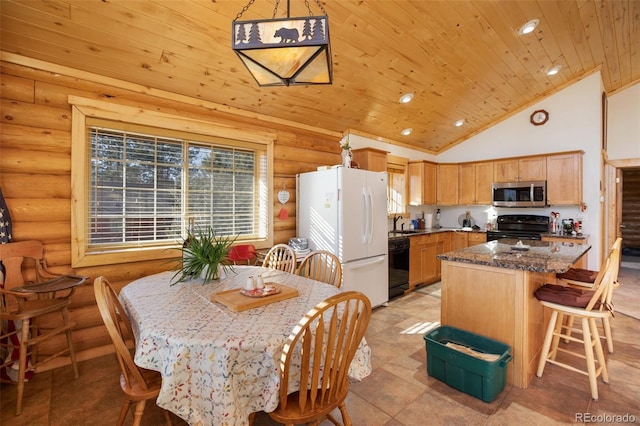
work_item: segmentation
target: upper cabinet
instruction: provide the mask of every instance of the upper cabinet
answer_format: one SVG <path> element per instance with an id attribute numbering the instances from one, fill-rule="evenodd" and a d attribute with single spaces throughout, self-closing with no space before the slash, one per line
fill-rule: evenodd
<path id="1" fill-rule="evenodd" d="M 387 153 L 388 152 L 372 148 L 365 148 L 361 149 L 352 150 L 353 157 L 352 160 L 357 163 L 361 169 L 373 171 L 387 171 Z"/>
<path id="2" fill-rule="evenodd" d="M 547 202 L 551 205 L 577 205 L 582 203 L 582 153 L 567 153 L 569 154 L 553 155 L 546 157 L 547 165 Z"/>
<path id="3" fill-rule="evenodd" d="M 546 180 L 547 168 L 546 156 L 541 156 L 537 157 L 525 157 L 517 159 L 498 160 L 494 162 L 494 182 L 509 182 Z"/>
<path id="4" fill-rule="evenodd" d="M 409 205 L 421 205 L 436 204 L 436 188 L 437 164 L 425 161 L 408 162 L 409 189 Z"/>
<path id="5" fill-rule="evenodd" d="M 465 205 L 480 204 L 482 205 L 491 204 L 492 200 L 492 186 L 494 175 L 494 162 L 481 162 L 479 163 L 465 163 L 459 165 L 458 200 L 458 205 Z"/>
<path id="6" fill-rule="evenodd" d="M 458 185 L 459 175 L 458 177 L 459 168 L 458 164 L 437 164 L 437 205 L 458 205 Z"/>
<path id="7" fill-rule="evenodd" d="M 547 200 L 549 205 L 580 205 L 582 201 L 582 150 L 562 153 L 456 164 L 438 164 L 425 161 L 409 162 L 408 167 L 409 205 L 492 205 L 492 182 L 504 182 L 547 181 Z"/>

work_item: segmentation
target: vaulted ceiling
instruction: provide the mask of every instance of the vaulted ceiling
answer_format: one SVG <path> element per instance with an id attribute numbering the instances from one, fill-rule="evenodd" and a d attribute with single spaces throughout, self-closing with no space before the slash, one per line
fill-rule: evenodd
<path id="1" fill-rule="evenodd" d="M 98 1 L 76 0 L 1 0 L 0 5 L 1 21 L 0 50 L 97 74 L 335 132 L 352 131 L 437 154 L 599 69 L 607 94 L 640 81 L 640 0 L 443 1 L 407 0 L 323 0 L 322 4 L 328 15 L 334 72 L 333 85 L 259 88 L 231 48 L 231 23 L 247 4 L 247 0 L 128 0 Z M 242 14 L 242 20 L 271 18 L 276 0 L 257 0 Z M 309 15 L 303 0 L 290 0 L 290 16 Z M 541 22 L 532 34 L 518 35 L 518 29 L 532 18 Z M 404 93 L 414 93 L 414 100 L 406 105 L 398 102 Z M 556 64 L 562 67 L 557 75 L 549 76 L 545 73 Z M 308 0 L 313 14 L 321 14 L 316 2 Z M 286 11 L 285 1 L 279 1 L 279 17 Z M 404 128 L 414 129 L 410 136 L 399 135 Z M 465 125 L 455 128 L 454 121 L 465 119 Z"/>

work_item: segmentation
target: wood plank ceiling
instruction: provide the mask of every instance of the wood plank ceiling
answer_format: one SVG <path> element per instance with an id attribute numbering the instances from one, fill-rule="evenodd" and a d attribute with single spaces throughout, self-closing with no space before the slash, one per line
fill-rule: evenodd
<path id="1" fill-rule="evenodd" d="M 489 1 L 322 0 L 328 15 L 335 81 L 329 86 L 259 88 L 231 48 L 231 23 L 246 4 L 247 0 L 125 0 L 103 1 L 67 0 L 0 1 L 1 22 L 0 50 L 98 74 L 339 133 L 349 129 L 392 142 L 437 154 L 589 74 L 600 69 L 607 94 L 640 81 L 640 0 Z M 275 0 L 256 0 L 243 15 L 242 20 L 272 17 Z M 517 29 L 534 17 L 541 22 L 534 32 L 521 37 Z M 291 0 L 291 16 L 306 16 L 308 12 L 302 0 Z M 402 105 L 398 101 L 402 93 L 415 93 L 413 102 Z M 559 73 L 551 78 L 545 74 L 553 65 L 562 65 Z M 408 127 L 414 132 L 403 138 L 399 132 Z M 280 1 L 279 18 L 286 10 L 285 1 Z M 317 5 L 310 1 L 312 13 L 321 14 Z M 462 127 L 452 126 L 459 118 L 466 121 Z"/>

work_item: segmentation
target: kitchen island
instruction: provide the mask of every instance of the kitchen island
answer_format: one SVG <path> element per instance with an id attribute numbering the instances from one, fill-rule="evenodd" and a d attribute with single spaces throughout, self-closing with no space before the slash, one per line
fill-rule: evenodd
<path id="1" fill-rule="evenodd" d="M 442 254 L 437 257 L 442 260 L 442 285 L 441 324 L 457 327 L 511 345 L 513 360 L 507 367 L 507 383 L 522 388 L 527 388 L 534 375 L 541 349 L 548 320 L 542 305 L 534 297 L 535 290 L 546 283 L 555 283 L 555 274 L 565 272 L 590 249 L 588 245 L 534 241 L 527 241 L 524 246 L 516 239 L 502 239 Z"/>

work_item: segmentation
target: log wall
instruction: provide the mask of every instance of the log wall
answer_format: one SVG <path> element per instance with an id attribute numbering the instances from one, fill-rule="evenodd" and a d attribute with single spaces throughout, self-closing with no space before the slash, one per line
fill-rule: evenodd
<path id="1" fill-rule="evenodd" d="M 621 230 L 621 235 L 623 239 L 623 248 L 633 248 L 636 253 L 640 248 L 640 169 L 631 169 L 629 170 L 623 170 L 623 187 L 622 192 L 623 205 L 621 223 L 625 225 Z"/>
<path id="2" fill-rule="evenodd" d="M 60 273 L 75 273 L 89 276 L 91 284 L 80 287 L 73 298 L 70 308 L 71 320 L 77 323 L 73 336 L 79 360 L 88 359 L 112 352 L 111 343 L 96 306 L 92 284 L 94 277 L 104 275 L 118 290 L 133 280 L 172 268 L 163 260 L 71 269 L 71 108 L 67 101 L 69 94 L 180 115 L 207 117 L 213 122 L 249 129 L 269 130 L 275 133 L 273 190 L 275 194 L 285 186 L 291 196 L 286 205 L 281 205 L 274 195 L 274 243 L 287 242 L 289 238 L 296 236 L 296 195 L 295 174 L 315 170 L 319 165 L 338 164 L 341 160 L 338 141 L 340 137 L 333 133 L 289 126 L 281 123 L 261 120 L 260 116 L 240 115 L 201 106 L 194 102 L 181 102 L 179 97 L 154 96 L 137 91 L 125 89 L 126 83 L 117 87 L 0 61 L 1 81 L 0 104 L 0 183 L 12 220 L 14 241 L 33 239 L 42 240 L 45 250 L 45 258 L 52 271 Z M 282 207 L 288 211 L 288 219 L 282 220 L 278 217 Z M 53 368 L 69 362 L 64 359 L 48 364 Z M 50 346 L 63 347 L 64 343 L 61 338 Z"/>

